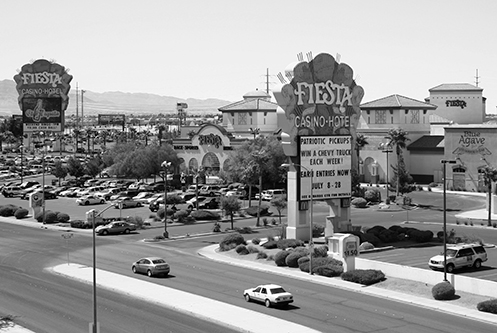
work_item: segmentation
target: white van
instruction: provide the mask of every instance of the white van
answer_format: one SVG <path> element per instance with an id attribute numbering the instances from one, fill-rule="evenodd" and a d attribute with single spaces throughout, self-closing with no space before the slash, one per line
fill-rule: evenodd
<path id="1" fill-rule="evenodd" d="M 286 191 L 282 189 L 269 189 L 271 190 L 267 190 L 263 191 L 262 196 L 262 200 L 270 201 L 276 198 L 282 198 L 286 200 Z"/>

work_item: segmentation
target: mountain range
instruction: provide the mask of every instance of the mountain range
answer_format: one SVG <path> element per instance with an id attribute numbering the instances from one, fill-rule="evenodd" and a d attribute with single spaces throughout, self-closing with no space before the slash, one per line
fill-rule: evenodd
<path id="1" fill-rule="evenodd" d="M 83 104 L 83 109 L 84 115 L 113 114 L 124 114 L 131 115 L 169 113 L 176 113 L 176 104 L 180 102 L 188 104 L 187 113 L 193 112 L 204 114 L 219 114 L 218 109 L 233 102 L 216 99 L 208 99 L 204 100 L 192 98 L 182 99 L 170 96 L 162 96 L 153 94 L 141 93 L 126 93 L 117 91 L 100 93 L 85 90 Z M 21 113 L 18 103 L 18 94 L 16 88 L 15 80 L 6 79 L 0 82 L 0 116 L 6 116 Z M 69 104 L 65 114 L 76 114 L 76 91 L 72 86 L 69 96 Z M 81 115 L 81 93 L 79 92 L 79 101 L 78 110 Z"/>

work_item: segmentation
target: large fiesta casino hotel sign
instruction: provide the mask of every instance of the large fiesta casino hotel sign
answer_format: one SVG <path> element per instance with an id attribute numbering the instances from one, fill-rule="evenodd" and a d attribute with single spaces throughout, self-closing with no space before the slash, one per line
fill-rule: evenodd
<path id="1" fill-rule="evenodd" d="M 32 63 L 22 66 L 21 70 L 14 78 L 19 96 L 18 103 L 23 114 L 23 128 L 25 132 L 48 131 L 59 132 L 63 131 L 64 121 L 64 112 L 67 108 L 69 100 L 70 83 L 73 77 L 67 73 L 65 67 L 53 62 L 43 59 L 38 59 Z"/>
<path id="2" fill-rule="evenodd" d="M 313 199 L 321 199 L 350 197 L 351 167 L 355 165 L 356 156 L 352 152 L 352 148 L 355 142 L 357 125 L 361 114 L 360 104 L 364 95 L 364 89 L 353 80 L 353 69 L 346 64 L 337 62 L 333 56 L 322 52 L 314 58 L 308 54 L 308 61 L 300 60 L 297 64 L 287 68 L 284 75 L 278 75 L 282 85 L 273 92 L 279 106 L 282 110 L 278 110 L 278 126 L 281 130 L 281 141 L 286 155 L 309 172 L 300 171 L 299 176 L 299 200 L 309 200 L 312 192 Z M 322 152 L 329 152 L 329 157 L 325 158 L 321 156 Z"/>

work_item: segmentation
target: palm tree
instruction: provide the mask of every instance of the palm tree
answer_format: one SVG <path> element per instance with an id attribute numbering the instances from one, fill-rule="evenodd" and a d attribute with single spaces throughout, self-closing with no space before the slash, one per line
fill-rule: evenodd
<path id="1" fill-rule="evenodd" d="M 76 145 L 76 151 L 78 151 L 78 147 L 79 137 L 81 135 L 82 131 L 77 128 L 73 129 L 73 135 L 75 139 Z"/>
<path id="2" fill-rule="evenodd" d="M 163 133 L 166 129 L 165 125 L 163 124 L 159 124 L 161 125 L 157 125 L 156 129 L 158 130 L 158 134 L 157 135 L 159 142 L 159 146 L 161 146 L 162 145 Z"/>
<path id="3" fill-rule="evenodd" d="M 496 181 L 497 181 L 497 169 L 492 166 L 488 165 L 483 168 L 482 169 L 484 178 L 484 182 L 487 187 L 488 191 L 488 226 L 492 226 L 491 218 L 491 214 L 492 206 L 491 208 L 492 200 L 492 183 Z"/>
<path id="4" fill-rule="evenodd" d="M 411 140 L 408 137 L 408 132 L 407 132 L 400 128 L 396 128 L 398 129 L 393 129 L 389 130 L 387 138 L 389 139 L 389 144 L 395 146 L 397 158 L 397 171 L 396 192 L 396 196 L 400 195 L 399 194 L 399 187 L 400 181 L 399 177 L 400 165 L 402 150 L 406 148 L 406 142 Z M 389 167 L 387 164 L 387 168 Z"/>

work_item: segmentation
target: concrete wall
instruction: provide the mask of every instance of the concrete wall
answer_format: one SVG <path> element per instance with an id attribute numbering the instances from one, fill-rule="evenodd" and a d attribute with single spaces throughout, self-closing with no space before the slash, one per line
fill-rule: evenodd
<path id="1" fill-rule="evenodd" d="M 391 277 L 411 280 L 434 285 L 443 281 L 443 272 L 429 270 L 394 264 L 376 261 L 360 258 L 356 258 L 355 269 L 372 269 L 381 270 L 387 277 Z M 461 291 L 479 295 L 488 296 L 489 298 L 497 298 L 497 282 L 486 280 L 471 278 L 459 275 L 447 273 L 447 279 L 454 287 L 456 291 Z"/>

